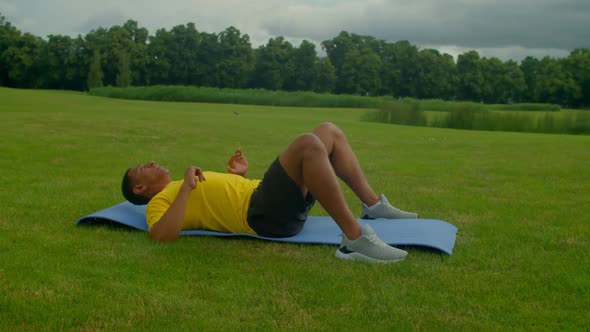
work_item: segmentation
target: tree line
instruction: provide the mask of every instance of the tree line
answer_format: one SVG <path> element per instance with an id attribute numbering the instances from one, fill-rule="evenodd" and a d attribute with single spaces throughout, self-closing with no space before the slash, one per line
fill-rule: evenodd
<path id="1" fill-rule="evenodd" d="M 584 48 L 574 49 L 567 58 L 554 58 L 547 56 L 541 59 L 528 56 L 520 62 L 482 57 L 474 50 L 458 55 L 457 59 L 433 49 L 421 49 L 407 41 L 390 42 L 343 31 L 334 38 L 320 42 L 326 56 L 319 56 L 315 44 L 305 40 L 297 47 L 281 37 L 272 38 L 264 45 L 253 49 L 248 35 L 231 26 L 218 34 L 198 31 L 194 23 L 174 26 L 169 30 L 161 28 L 152 35 L 134 20 L 107 28 L 99 27 L 83 36 L 49 35 L 46 39 L 19 31 L 0 14 L 0 87 L 82 90 L 102 86 L 188 85 L 227 88 L 256 88 L 291 91 L 311 91 L 325 93 L 404 97 L 423 99 L 461 100 L 491 103 L 532 102 L 552 103 L 570 107 L 590 107 L 590 49 Z"/>

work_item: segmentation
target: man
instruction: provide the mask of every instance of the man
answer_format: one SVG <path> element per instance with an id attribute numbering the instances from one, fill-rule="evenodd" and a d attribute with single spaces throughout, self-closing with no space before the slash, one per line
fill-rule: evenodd
<path id="1" fill-rule="evenodd" d="M 205 229 L 223 232 L 256 234 L 271 237 L 286 237 L 295 235 L 302 229 L 308 213 L 316 199 L 331 216 L 343 232 L 342 243 L 335 255 L 339 258 L 389 263 L 404 259 L 408 255 L 405 251 L 389 246 L 379 239 L 368 224 L 361 225 L 354 216 L 346 202 L 337 178 L 342 179 L 362 202 L 362 218 L 417 218 L 417 214 L 403 211 L 391 206 L 384 195 L 378 196 L 370 186 L 343 132 L 332 123 L 322 123 L 311 132 L 300 135 L 287 147 L 271 165 L 261 181 L 246 179 L 248 162 L 239 148 L 228 162 L 227 173 L 203 172 L 199 167 L 191 166 L 186 169 L 183 180 L 172 181 L 168 171 L 153 161 L 128 169 L 125 173 L 122 184 L 122 191 L 126 199 L 135 204 L 147 204 L 146 217 L 151 238 L 163 242 L 177 240 L 182 229 Z"/>

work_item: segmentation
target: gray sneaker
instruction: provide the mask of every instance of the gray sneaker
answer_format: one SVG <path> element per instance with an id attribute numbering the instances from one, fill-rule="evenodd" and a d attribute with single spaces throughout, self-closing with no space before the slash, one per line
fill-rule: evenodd
<path id="1" fill-rule="evenodd" d="M 374 205 L 370 207 L 363 203 L 362 204 L 362 210 L 361 219 L 375 219 L 379 218 L 394 219 L 414 219 L 418 217 L 417 213 L 403 211 L 391 205 L 385 196 L 382 194 L 379 202 Z"/>
<path id="2" fill-rule="evenodd" d="M 359 260 L 382 263 L 391 263 L 403 260 L 407 256 L 407 252 L 388 245 L 378 238 L 373 229 L 368 224 L 361 225 L 362 236 L 355 240 L 349 240 L 343 233 L 342 238 L 342 243 L 339 249 L 336 251 L 335 256 L 340 259 Z"/>

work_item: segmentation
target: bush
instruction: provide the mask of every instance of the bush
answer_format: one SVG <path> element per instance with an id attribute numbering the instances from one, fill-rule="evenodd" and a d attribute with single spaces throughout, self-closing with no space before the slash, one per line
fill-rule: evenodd
<path id="1" fill-rule="evenodd" d="M 531 103 L 519 103 L 515 104 L 496 104 L 490 105 L 490 110 L 496 110 L 511 111 L 509 110 L 518 111 L 547 111 L 556 112 L 561 110 L 561 106 L 556 104 Z"/>
<path id="2" fill-rule="evenodd" d="M 429 124 L 420 108 L 418 103 L 403 102 L 384 105 L 378 112 L 367 113 L 364 120 L 407 125 L 427 126 L 460 129 L 495 131 L 528 132 L 564 134 L 590 134 L 590 113 L 581 111 L 573 112 L 546 112 L 541 115 L 526 112 L 496 111 L 486 110 L 474 103 L 458 103 L 453 105 L 445 116 L 436 116 Z"/>
<path id="3" fill-rule="evenodd" d="M 460 129 L 475 129 L 474 124 L 477 114 L 484 112 L 482 109 L 481 104 L 471 103 L 457 103 L 450 108 L 445 127 L 449 128 Z"/>
<path id="4" fill-rule="evenodd" d="M 566 113 L 562 118 L 559 127 L 562 133 L 575 134 L 590 134 L 590 115 L 586 112 L 572 112 L 570 113 Z"/>
<path id="5" fill-rule="evenodd" d="M 378 111 L 374 111 L 368 114 L 365 119 L 369 121 L 395 124 L 419 126 L 426 126 L 427 120 L 425 114 L 420 109 L 418 101 L 406 100 L 401 102 L 392 102 L 384 104 Z"/>
<path id="6" fill-rule="evenodd" d="M 448 114 L 445 127 L 450 128 L 495 131 L 529 132 L 544 133 L 567 134 L 590 134 L 590 115 L 582 112 L 560 113 L 547 112 L 542 116 L 537 116 L 523 113 L 503 111 L 484 111 L 467 108 L 456 108 Z"/>
<path id="7" fill-rule="evenodd" d="M 159 86 L 119 88 L 110 87 L 93 88 L 88 92 L 92 95 L 114 98 L 159 101 L 197 102 L 256 105 L 335 108 L 376 108 L 391 100 L 391 97 L 371 97 L 351 95 L 337 95 L 308 92 L 296 92 L 274 91 L 259 89 L 225 89 L 205 87 L 181 86 Z"/>

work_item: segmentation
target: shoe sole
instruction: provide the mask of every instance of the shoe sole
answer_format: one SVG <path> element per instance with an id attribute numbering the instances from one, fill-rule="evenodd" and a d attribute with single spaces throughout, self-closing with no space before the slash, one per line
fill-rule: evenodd
<path id="1" fill-rule="evenodd" d="M 414 214 L 411 216 L 398 217 L 388 218 L 382 217 L 378 218 L 374 218 L 367 215 L 364 215 L 360 217 L 360 219 L 367 220 L 386 219 L 390 220 L 401 219 L 419 219 L 419 215 L 418 214 Z"/>
<path id="2" fill-rule="evenodd" d="M 360 253 L 356 252 L 349 253 L 347 254 L 343 253 L 339 250 L 336 250 L 335 254 L 335 258 L 336 257 L 340 259 L 349 260 L 364 261 L 374 263 L 380 263 L 384 264 L 393 263 L 401 261 L 405 259 L 405 257 L 393 260 L 381 260 L 369 257 Z"/>

